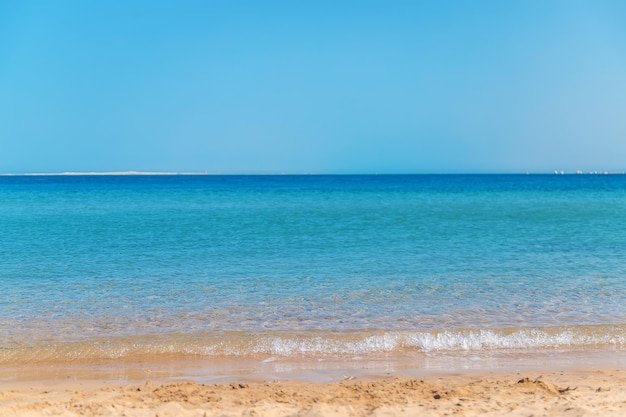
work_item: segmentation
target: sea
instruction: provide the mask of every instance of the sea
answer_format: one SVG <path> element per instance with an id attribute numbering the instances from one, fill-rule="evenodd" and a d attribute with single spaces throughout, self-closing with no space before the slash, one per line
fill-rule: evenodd
<path id="1" fill-rule="evenodd" d="M 0 366 L 136 360 L 143 358 L 194 358 L 208 362 L 227 359 L 268 363 L 367 361 L 373 358 L 490 357 L 528 352 L 562 352 L 600 348 L 620 352 L 626 351 L 626 175 L 535 175 L 303 175 L 251 176 L 189 175 L 32 175 L 0 177 Z"/>

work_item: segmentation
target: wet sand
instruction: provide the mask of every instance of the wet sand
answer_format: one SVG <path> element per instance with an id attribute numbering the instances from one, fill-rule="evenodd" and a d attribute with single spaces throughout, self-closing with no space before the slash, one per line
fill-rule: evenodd
<path id="1" fill-rule="evenodd" d="M 370 375 L 329 383 L 294 381 L 266 381 L 213 384 L 202 384 L 190 381 L 165 381 L 119 382 L 99 380 L 4 381 L 0 387 L 0 416 L 160 416 L 377 416 L 442 416 L 446 415 L 467 416 L 626 416 L 626 370 L 605 369 L 601 370 L 552 371 L 540 374 L 536 372 L 493 372 L 452 375 L 430 375 L 419 379 Z"/>
<path id="2" fill-rule="evenodd" d="M 316 358 L 290 360 L 275 358 L 260 360 L 256 358 L 222 359 L 144 358 L 140 360 L 58 363 L 0 367 L 0 416 L 135 416 L 139 417 L 192 416 L 432 416 L 626 416 L 626 351 L 621 349 L 590 349 L 566 351 L 545 350 L 522 354 L 491 352 L 480 357 L 476 353 L 423 355 L 409 357 L 339 358 L 333 361 Z"/>

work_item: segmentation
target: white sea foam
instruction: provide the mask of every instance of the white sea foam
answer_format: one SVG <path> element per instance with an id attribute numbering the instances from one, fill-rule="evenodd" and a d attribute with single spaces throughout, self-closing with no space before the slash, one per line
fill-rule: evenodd
<path id="1" fill-rule="evenodd" d="M 0 363 L 26 363 L 50 361 L 99 360 L 165 355 L 201 357 L 228 356 L 236 357 L 259 356 L 268 361 L 283 357 L 367 356 L 379 354 L 399 354 L 410 352 L 479 352 L 538 349 L 574 349 L 612 346 L 622 348 L 626 346 L 626 325 L 606 326 L 600 325 L 534 329 L 516 329 L 468 330 L 433 332 L 406 331 L 366 332 L 334 332 L 320 333 L 314 331 L 288 334 L 272 333 L 249 334 L 240 332 L 214 334 L 184 335 L 162 335 L 149 337 L 103 341 L 70 342 L 30 346 L 3 346 L 0 350 Z"/>
<path id="2" fill-rule="evenodd" d="M 340 337 L 260 337 L 247 346 L 238 346 L 223 352 L 230 355 L 251 354 L 265 354 L 281 356 L 308 355 L 344 354 L 348 355 L 381 353 L 407 350 L 423 352 L 452 351 L 483 351 L 512 349 L 571 348 L 601 345 L 626 346 L 626 335 L 623 328 L 617 327 L 608 332 L 597 331 L 592 332 L 569 329 L 552 330 L 528 329 L 513 331 L 482 330 L 468 331 L 424 332 L 388 332 L 356 338 L 348 336 Z"/>

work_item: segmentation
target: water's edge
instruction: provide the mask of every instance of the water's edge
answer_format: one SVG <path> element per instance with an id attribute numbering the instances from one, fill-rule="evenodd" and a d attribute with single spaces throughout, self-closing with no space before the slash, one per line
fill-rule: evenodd
<path id="1" fill-rule="evenodd" d="M 212 359 L 216 358 L 247 359 L 266 361 L 281 360 L 324 360 L 333 359 L 376 358 L 389 356 L 410 357 L 421 354 L 471 354 L 490 355 L 508 353 L 518 354 L 527 351 L 546 351 L 606 348 L 620 350 L 626 348 L 626 325 L 614 325 L 562 326 L 539 328 L 463 329 L 448 331 L 395 331 L 373 330 L 335 331 L 261 331 L 253 333 L 243 332 L 209 332 L 186 334 L 166 334 L 77 341 L 55 341 L 33 344 L 5 344 L 0 347 L 0 365 L 59 364 L 80 362 L 85 363 L 114 360 L 129 361 L 148 359 Z"/>

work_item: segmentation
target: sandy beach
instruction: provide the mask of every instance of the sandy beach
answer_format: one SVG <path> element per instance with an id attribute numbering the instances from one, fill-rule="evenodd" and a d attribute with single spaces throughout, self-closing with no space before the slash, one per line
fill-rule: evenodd
<path id="1" fill-rule="evenodd" d="M 624 275 L 626 176 L 456 175 L 198 176 L 79 175 L 0 177 L 2 224 L 0 310 L 0 416 L 368 416 L 626 416 L 626 284 Z"/>
<path id="2" fill-rule="evenodd" d="M 442 416 L 446 415 L 465 416 L 622 416 L 626 414 L 626 371 L 622 369 L 597 369 L 541 372 L 493 372 L 439 375 L 433 374 L 419 379 L 387 376 L 348 377 L 342 381 L 323 383 L 296 381 L 258 381 L 212 384 L 202 384 L 186 380 L 117 382 L 104 380 L 88 380 L 11 381 L 0 384 L 0 416 L 243 416 Z"/>

